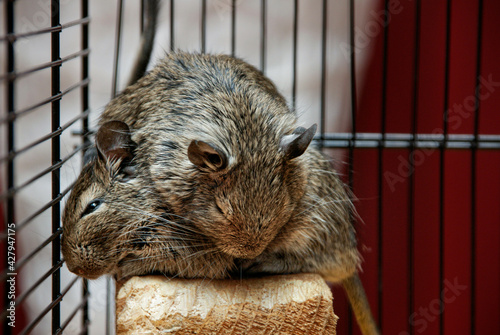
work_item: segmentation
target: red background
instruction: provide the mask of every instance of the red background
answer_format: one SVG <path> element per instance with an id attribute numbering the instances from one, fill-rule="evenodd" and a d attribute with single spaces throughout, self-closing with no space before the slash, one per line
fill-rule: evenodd
<path id="1" fill-rule="evenodd" d="M 415 172 L 409 173 L 404 163 L 409 161 L 410 149 L 355 149 L 353 161 L 353 189 L 358 199 L 356 205 L 363 222 L 358 224 L 360 247 L 364 258 L 362 278 L 375 316 L 385 334 L 488 334 L 498 333 L 500 320 L 500 150 L 444 150 L 415 150 Z M 453 134 L 474 134 L 475 114 L 470 105 L 475 95 L 478 45 L 480 41 L 480 76 L 488 82 L 500 83 L 500 0 L 483 0 L 483 11 L 479 14 L 479 1 L 451 1 L 450 40 L 447 58 L 447 1 L 421 1 L 420 31 L 417 68 L 415 60 L 416 45 L 415 41 L 417 1 L 399 0 L 401 12 L 392 16 L 387 32 L 386 105 L 383 109 L 384 47 L 384 31 L 376 37 L 376 47 L 362 87 L 358 87 L 359 103 L 356 113 L 356 131 L 364 132 L 413 133 L 443 133 L 444 129 Z M 478 126 L 479 134 L 500 134 L 500 84 L 492 88 L 488 96 L 480 100 Z M 335 309 L 340 318 L 337 333 L 345 335 L 351 326 L 355 334 L 359 333 L 355 321 L 351 323 L 342 289 L 334 288 Z M 478 17 L 482 17 L 482 34 L 478 41 Z M 388 172 L 400 177 L 397 182 L 387 180 Z M 455 292 L 447 288 L 447 283 L 457 283 Z M 439 308 L 442 293 L 445 299 L 442 313 Z M 449 108 L 447 126 L 442 114 Z M 482 86 L 480 92 L 486 96 L 489 88 Z M 384 9 L 384 1 L 380 1 L 380 9 Z M 413 121 L 413 112 L 416 107 L 416 117 Z M 385 111 L 385 125 L 381 122 Z"/>

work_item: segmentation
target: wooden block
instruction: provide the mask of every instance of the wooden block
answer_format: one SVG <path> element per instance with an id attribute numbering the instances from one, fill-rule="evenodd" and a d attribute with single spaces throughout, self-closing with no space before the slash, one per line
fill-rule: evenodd
<path id="1" fill-rule="evenodd" d="M 116 322 L 117 334 L 243 334 L 247 335 L 274 334 L 298 335 L 303 334 L 318 335 L 335 334 L 337 318 L 333 311 L 331 291 L 322 278 L 315 274 L 297 274 L 238 280 L 171 279 L 160 276 L 133 277 L 124 283 L 117 289 L 116 306 Z"/>

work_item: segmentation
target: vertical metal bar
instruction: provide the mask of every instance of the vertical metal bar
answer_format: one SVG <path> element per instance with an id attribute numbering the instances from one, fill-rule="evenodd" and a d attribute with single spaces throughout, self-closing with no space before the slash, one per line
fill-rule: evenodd
<path id="1" fill-rule="evenodd" d="M 174 51 L 175 47 L 175 24 L 174 20 L 175 16 L 175 5 L 174 0 L 171 0 L 170 3 L 170 51 Z"/>
<path id="2" fill-rule="evenodd" d="M 351 134 L 352 138 L 349 142 L 348 153 L 348 184 L 351 189 L 353 188 L 353 174 L 354 152 L 354 141 L 356 133 L 356 123 L 357 101 L 356 81 L 355 50 L 355 7 L 354 0 L 350 0 L 349 5 L 349 30 L 350 52 L 350 77 L 351 109 Z M 348 333 L 353 334 L 353 319 L 352 311 L 349 309 L 348 318 Z M 354 218 L 350 219 L 354 221 Z"/>
<path id="3" fill-rule="evenodd" d="M 144 16 L 145 8 L 145 0 L 142 0 L 141 3 L 140 12 L 141 10 L 140 21 L 140 27 L 141 37 L 145 27 L 145 14 Z"/>
<path id="4" fill-rule="evenodd" d="M 117 95 L 118 89 L 117 87 L 118 83 L 118 75 L 119 61 L 121 38 L 122 23 L 123 11 L 123 0 L 119 0 L 117 10 L 117 19 L 115 41 L 115 55 L 113 67 L 113 75 L 112 90 L 111 94 L 113 99 Z M 112 304 L 111 289 L 110 285 L 109 278 L 106 278 L 106 319 L 105 335 L 110 335 L 112 332 L 111 326 L 112 314 L 110 310 Z"/>
<path id="5" fill-rule="evenodd" d="M 378 279 L 379 283 L 378 302 L 378 322 L 381 332 L 383 332 L 383 273 L 382 269 L 383 261 L 383 201 L 384 197 L 383 188 L 383 170 L 384 166 L 383 161 L 383 145 L 386 135 L 386 120 L 387 98 L 387 79 L 388 57 L 389 14 L 389 0 L 385 0 L 385 5 L 384 9 L 386 13 L 384 23 L 383 48 L 382 81 L 381 121 L 381 129 L 382 139 L 379 144 L 378 151 L 378 208 L 378 248 L 379 252 L 378 257 Z"/>
<path id="6" fill-rule="evenodd" d="M 111 292 L 112 292 L 112 290 L 111 277 L 106 277 L 106 326 L 105 333 L 106 335 L 110 335 L 113 333 L 112 324 L 113 317 L 113 313 L 111 312 L 114 305 L 114 297 Z"/>
<path id="7" fill-rule="evenodd" d="M 261 38 L 260 59 L 260 67 L 262 72 L 265 73 L 266 67 L 266 55 L 267 33 L 267 1 L 265 0 L 261 0 Z"/>
<path id="8" fill-rule="evenodd" d="M 298 0 L 294 0 L 294 10 L 293 33 L 293 65 L 292 74 L 293 78 L 292 87 L 292 108 L 295 112 L 296 108 L 296 104 L 297 82 L 297 59 L 298 37 Z"/>
<path id="9" fill-rule="evenodd" d="M 483 0 L 479 0 L 478 5 L 477 47 L 476 54 L 476 76 L 475 99 L 474 122 L 474 139 L 472 144 L 471 161 L 471 243 L 471 316 L 471 334 L 474 335 L 476 332 L 476 324 L 475 320 L 476 316 L 476 212 L 476 203 L 477 187 L 476 182 L 477 160 L 477 143 L 479 131 L 480 109 L 480 90 L 481 86 L 480 82 L 481 70 L 482 33 L 483 4 Z"/>
<path id="10" fill-rule="evenodd" d="M 353 188 L 353 170 L 354 148 L 354 139 L 357 131 L 356 126 L 357 98 L 356 74 L 355 70 L 356 70 L 355 56 L 356 58 L 355 49 L 355 7 L 354 0 L 350 0 L 349 10 L 350 22 L 349 26 L 350 48 L 350 80 L 351 88 L 350 86 L 351 96 L 351 131 L 352 139 L 349 143 L 348 162 L 349 160 L 348 169 L 348 182 L 350 187 Z"/>
<path id="11" fill-rule="evenodd" d="M 112 90 L 111 94 L 113 99 L 117 94 L 118 90 L 117 86 L 118 82 L 118 75 L 119 59 L 121 39 L 122 20 L 123 14 L 123 0 L 119 0 L 117 10 L 117 19 L 115 41 L 115 55 L 113 67 L 113 75 Z M 112 297 L 111 298 L 109 279 L 106 279 L 106 293 L 107 291 L 106 300 L 106 323 L 105 334 L 108 335 L 112 333 L 111 326 L 111 322 L 112 314 L 110 310 Z"/>
<path id="12" fill-rule="evenodd" d="M 206 51 L 206 19 L 207 13 L 206 4 L 206 0 L 201 0 L 201 26 L 201 53 L 205 53 Z"/>
<path id="13" fill-rule="evenodd" d="M 414 62 L 413 77 L 413 91 L 412 130 L 413 137 L 409 149 L 409 162 L 411 171 L 409 180 L 408 197 L 408 222 L 409 226 L 408 233 L 408 273 L 409 279 L 408 302 L 408 315 L 413 315 L 414 305 L 414 245 L 415 201 L 415 164 L 414 160 L 415 144 L 415 140 L 417 131 L 418 113 L 419 76 L 420 62 L 419 64 L 420 44 L 421 7 L 421 0 L 416 0 L 415 7 L 415 31 L 414 40 L 415 46 L 413 64 Z M 414 325 L 409 322 L 409 334 L 414 335 Z"/>
<path id="14" fill-rule="evenodd" d="M 122 21 L 123 11 L 123 0 L 119 0 L 117 10 L 117 19 L 115 39 L 114 61 L 113 68 L 112 90 L 111 93 L 112 97 L 116 96 L 118 88 L 117 89 L 118 81 L 118 74 L 119 58 L 121 38 Z"/>
<path id="15" fill-rule="evenodd" d="M 6 90 L 7 104 L 7 111 L 9 115 L 13 115 L 15 112 L 15 92 L 14 79 L 10 76 L 7 80 Z M 14 34 L 14 1 L 5 1 L 5 12 L 6 34 Z M 10 222 L 15 224 L 15 205 L 14 194 L 7 196 L 6 205 L 6 215 L 5 230 L 7 233 L 7 226 Z M 13 40 L 7 39 L 6 58 L 7 56 L 7 73 L 13 73 L 15 69 L 14 44 Z M 9 158 L 6 165 L 7 181 L 7 190 L 13 189 L 15 180 L 15 167 L 14 158 L 10 157 Z M 15 148 L 15 139 L 14 134 L 15 130 L 14 125 L 14 119 L 9 119 L 7 126 L 7 147 L 8 153 L 14 152 Z M 13 328 L 9 326 L 7 321 L 3 319 L 3 330 L 4 334 L 12 334 Z M 8 291 L 7 286 L 4 293 L 4 299 L 5 309 L 9 306 L 11 299 L 8 298 Z M 8 261 L 8 251 L 7 249 L 8 243 L 5 243 L 6 248 L 5 253 L 5 264 L 7 267 Z"/>
<path id="16" fill-rule="evenodd" d="M 234 58 L 235 55 L 236 45 L 236 0 L 232 0 L 231 15 L 231 54 Z"/>
<path id="17" fill-rule="evenodd" d="M 327 36 L 327 0 L 323 0 L 322 5 L 322 26 L 321 49 L 321 76 L 320 109 L 320 146 L 322 149 L 324 142 L 324 137 L 326 130 L 326 56 L 327 50 L 326 46 Z"/>
<path id="18" fill-rule="evenodd" d="M 81 89 L 82 99 L 82 114 L 88 111 L 90 107 L 89 102 L 89 83 L 83 85 Z M 81 38 L 81 46 L 82 50 L 87 50 L 89 47 L 89 26 L 87 22 L 82 25 Z M 89 131 L 89 120 L 88 115 L 82 119 L 82 124 L 83 144 L 86 146 L 90 144 Z M 89 58 L 87 54 L 82 57 L 82 71 L 81 75 L 82 81 L 88 80 L 89 76 Z M 81 14 L 82 18 L 89 18 L 89 0 L 81 0 Z"/>
<path id="19" fill-rule="evenodd" d="M 60 32 L 51 32 L 51 61 L 60 61 Z M 54 96 L 60 93 L 60 65 L 56 65 L 51 68 L 51 94 Z M 60 100 L 56 99 L 51 103 L 52 110 L 51 121 L 52 127 L 52 132 L 58 131 L 60 124 Z M 60 223 L 60 202 L 56 202 L 52 207 L 52 234 L 58 234 L 61 228 Z M 61 160 L 60 153 L 60 134 L 53 137 L 51 141 L 52 150 L 52 165 L 58 164 Z M 52 199 L 58 198 L 60 191 L 60 168 L 56 168 L 51 174 L 52 180 Z M 51 26 L 54 27 L 60 26 L 60 7 L 59 0 L 52 0 L 51 11 Z M 52 276 L 52 301 L 58 299 L 60 295 L 60 269 L 57 269 Z M 52 249 L 52 266 L 56 267 L 60 260 L 60 234 L 51 243 Z M 60 305 L 58 302 L 52 310 L 52 333 L 56 333 L 60 328 Z"/>
<path id="20" fill-rule="evenodd" d="M 82 308 L 82 335 L 88 335 L 88 324 L 90 324 L 88 298 L 90 294 L 88 287 L 88 281 L 84 278 L 82 281 L 82 300 L 86 301 Z M 89 84 L 84 84 L 81 89 L 82 99 L 82 114 L 89 110 Z M 89 47 L 89 26 L 87 22 L 82 25 L 81 38 L 81 46 L 82 50 L 87 50 Z M 82 121 L 82 125 L 83 143 L 85 147 L 90 144 L 89 131 L 89 119 L 87 115 Z M 87 54 L 82 57 L 82 71 L 81 78 L 84 82 L 89 76 L 89 58 Z M 89 5 L 88 0 L 81 0 L 81 18 L 89 18 Z"/>
<path id="21" fill-rule="evenodd" d="M 447 0 L 446 19 L 446 35 L 445 58 L 445 72 L 444 99 L 443 122 L 443 128 L 444 140 L 440 146 L 440 167 L 439 171 L 440 179 L 440 189 L 439 193 L 440 203 L 439 228 L 439 237 L 440 241 L 439 252 L 439 293 L 441 291 L 439 323 L 440 334 L 444 334 L 444 316 L 445 312 L 444 307 L 444 259 L 444 213 L 445 191 L 445 184 L 444 180 L 445 172 L 445 145 L 448 135 L 448 129 L 449 85 L 450 57 L 451 31 L 451 0 Z"/>

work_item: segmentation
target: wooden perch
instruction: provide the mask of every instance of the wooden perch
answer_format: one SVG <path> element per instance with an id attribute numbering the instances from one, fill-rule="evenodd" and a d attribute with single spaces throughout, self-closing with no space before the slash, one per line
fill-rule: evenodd
<path id="1" fill-rule="evenodd" d="M 331 291 L 322 278 L 314 274 L 298 274 L 239 280 L 170 279 L 160 276 L 132 277 L 117 290 L 116 313 L 117 334 L 243 334 L 247 335 L 266 334 L 283 334 L 294 335 L 303 334 L 318 335 L 335 334 L 337 318 L 333 311 Z"/>

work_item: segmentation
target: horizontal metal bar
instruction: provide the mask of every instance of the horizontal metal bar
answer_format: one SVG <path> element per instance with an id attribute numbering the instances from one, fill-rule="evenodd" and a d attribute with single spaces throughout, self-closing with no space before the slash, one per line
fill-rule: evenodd
<path id="1" fill-rule="evenodd" d="M 15 229 L 17 233 L 23 228 L 30 222 L 35 218 L 50 208 L 56 203 L 61 201 L 64 197 L 73 187 L 76 182 L 73 182 L 70 186 L 65 189 L 59 196 L 52 200 L 34 213 L 19 223 L 17 223 Z M 0 241 L 7 240 L 8 234 L 4 232 L 0 236 Z M 5 279 L 6 277 L 7 270 L 4 270 L 0 279 L 0 281 Z M 16 269 L 21 268 L 22 264 L 20 266 L 21 260 L 17 265 Z"/>
<path id="2" fill-rule="evenodd" d="M 62 229 L 57 232 L 53 234 L 43 242 L 34 250 L 29 254 L 18 261 L 16 261 L 16 264 L 14 272 L 19 272 L 20 269 L 30 260 L 44 248 L 44 247 L 48 245 L 55 239 L 62 234 Z M 7 271 L 7 268 L 2 274 L 1 280 L 3 281 L 8 277 L 8 273 L 13 272 L 11 271 Z"/>
<path id="3" fill-rule="evenodd" d="M 322 136 L 317 134 L 314 139 L 316 141 L 322 141 L 324 147 L 337 148 L 348 148 L 352 146 L 360 148 L 408 148 L 412 147 L 421 148 L 440 148 L 444 143 L 444 148 L 457 149 L 469 149 L 473 148 L 482 149 L 500 149 L 500 135 L 478 135 L 477 138 L 471 134 L 450 134 L 446 135 L 438 134 L 417 134 L 391 133 L 382 134 L 380 133 L 354 133 L 354 137 L 352 133 L 327 133 Z M 77 130 L 71 133 L 74 135 L 84 136 L 81 131 Z M 96 130 L 90 130 L 87 134 L 93 134 Z"/>
<path id="4" fill-rule="evenodd" d="M 415 134 L 407 133 L 357 133 L 326 133 L 321 138 L 328 140 L 364 140 L 379 141 L 383 140 L 388 141 L 458 141 L 473 141 L 476 137 L 472 134 L 439 134 L 419 133 Z M 477 139 L 479 141 L 495 141 L 500 142 L 500 135 L 493 134 L 491 135 L 479 135 Z M 315 137 L 320 139 L 320 134 Z"/>
<path id="5" fill-rule="evenodd" d="M 45 316 L 47 314 L 58 304 L 59 304 L 62 299 L 67 293 L 69 291 L 76 281 L 80 279 L 79 277 L 75 277 L 75 279 L 71 282 L 67 286 L 61 293 L 58 297 L 58 298 L 54 300 L 38 315 L 36 319 L 31 322 L 22 332 L 21 334 L 29 334 L 33 329 Z"/>
<path id="6" fill-rule="evenodd" d="M 10 41 L 12 43 L 19 39 L 37 35 L 45 34 L 49 33 L 60 32 L 64 29 L 79 25 L 88 25 L 90 22 L 90 18 L 86 17 L 78 20 L 71 21 L 62 25 L 51 27 L 44 28 L 39 30 L 22 33 L 18 34 L 12 33 L 0 37 L 0 42 L 6 41 Z"/>
<path id="7" fill-rule="evenodd" d="M 15 303 L 17 306 L 21 304 L 28 296 L 42 284 L 45 280 L 59 269 L 61 268 L 64 263 L 64 261 L 62 261 L 55 266 L 51 268 L 41 277 L 23 293 L 23 294 L 16 298 Z"/>
<path id="8" fill-rule="evenodd" d="M 384 134 L 378 133 L 339 133 L 335 134 L 327 133 L 322 136 L 320 135 L 315 136 L 315 141 L 321 142 L 322 146 L 326 148 L 347 148 L 351 147 L 358 148 L 383 148 L 394 149 L 401 148 L 406 149 L 410 148 L 429 149 L 445 148 L 446 149 L 500 149 L 500 135 L 478 135 L 477 137 L 471 134 L 419 134 L 389 133 Z"/>
<path id="9" fill-rule="evenodd" d="M 76 306 L 76 307 L 66 320 L 61 326 L 60 331 L 59 329 L 56 333 L 56 335 L 61 334 L 64 330 L 69 324 L 73 319 L 78 312 L 79 310 L 83 309 L 85 305 L 88 301 L 89 300 L 89 296 L 85 296 L 80 304 Z"/>
<path id="10" fill-rule="evenodd" d="M 62 200 L 66 194 L 70 192 L 76 182 L 77 181 L 75 181 L 62 192 L 59 195 L 59 196 L 53 199 L 34 213 L 20 222 L 16 223 L 16 232 L 20 231 L 23 228 L 30 222 L 35 218 L 50 208 L 56 203 L 62 201 Z M 2 233 L 0 236 L 0 241 L 4 239 L 9 235 Z M 82 147 L 84 146 L 80 146 L 80 148 Z"/>
<path id="11" fill-rule="evenodd" d="M 94 134 L 95 134 L 96 130 L 93 130 L 91 129 L 86 132 L 81 131 L 83 130 L 78 130 L 72 131 L 72 135 L 77 136 L 90 136 Z"/>
<path id="12" fill-rule="evenodd" d="M 55 67 L 60 66 L 64 63 L 76 58 L 84 56 L 88 56 L 90 52 L 90 49 L 85 49 L 74 53 L 55 61 L 47 62 L 23 71 L 19 72 L 10 72 L 0 76 L 0 80 L 5 80 L 12 81 L 21 77 L 41 70 Z"/>
<path id="13" fill-rule="evenodd" d="M 90 112 L 88 109 L 85 113 L 79 114 L 57 130 L 46 135 L 33 142 L 18 150 L 13 151 L 6 155 L 0 158 L 0 163 L 8 160 L 12 160 L 19 155 L 46 141 L 50 140 L 54 137 L 59 135 L 78 121 L 88 116 Z M 1 195 L 0 198 L 1 200 Z"/>
<path id="14" fill-rule="evenodd" d="M 51 172 L 59 168 L 77 153 L 81 150 L 81 146 L 79 146 L 69 154 L 58 163 L 51 166 L 42 171 L 27 181 L 20 185 L 16 187 L 10 189 L 5 192 L 0 194 L 0 201 L 6 198 L 9 198 L 13 196 L 21 190 L 30 184 Z"/>
<path id="15" fill-rule="evenodd" d="M 30 294 L 44 281 L 51 275 L 63 266 L 61 265 L 64 264 L 64 261 L 59 262 L 61 263 L 51 268 L 43 275 L 30 287 L 21 295 L 17 297 L 16 296 L 15 302 L 16 306 L 17 306 L 23 302 L 26 298 Z M 7 311 L 4 311 L 0 316 L 0 318 L 4 319 L 7 315 Z"/>
<path id="16" fill-rule="evenodd" d="M 14 113 L 10 113 L 5 117 L 0 120 L 0 124 L 15 120 L 16 119 L 29 113 L 42 106 L 61 99 L 64 96 L 68 94 L 75 89 L 89 85 L 90 80 L 88 78 L 81 81 L 69 87 L 60 93 L 45 99 L 37 103 L 26 108 L 20 110 Z"/>

